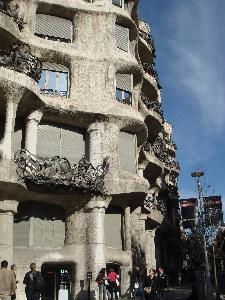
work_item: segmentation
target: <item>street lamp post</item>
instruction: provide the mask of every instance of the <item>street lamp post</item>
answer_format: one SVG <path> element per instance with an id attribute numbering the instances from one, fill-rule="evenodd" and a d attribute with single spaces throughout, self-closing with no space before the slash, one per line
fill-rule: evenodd
<path id="1" fill-rule="evenodd" d="M 200 228 L 201 234 L 202 232 L 203 242 L 204 257 L 205 263 L 205 295 L 207 300 L 211 300 L 213 299 L 213 295 L 212 290 L 210 276 L 209 264 L 208 257 L 206 242 L 205 232 L 204 221 L 204 206 L 203 202 L 201 185 L 200 181 L 200 177 L 204 176 L 204 172 L 198 171 L 194 171 L 196 172 L 191 173 L 191 176 L 196 178 L 197 180 L 198 201 L 198 215 L 199 219 L 198 220 L 198 224 Z"/>

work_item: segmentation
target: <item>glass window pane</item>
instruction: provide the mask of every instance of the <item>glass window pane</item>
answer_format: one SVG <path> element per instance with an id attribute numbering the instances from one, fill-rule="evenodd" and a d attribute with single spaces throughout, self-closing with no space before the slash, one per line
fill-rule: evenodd
<path id="1" fill-rule="evenodd" d="M 56 88 L 56 72 L 48 71 L 48 76 L 49 76 L 48 80 L 48 84 L 47 88 L 50 89 L 55 90 Z"/>
<path id="2" fill-rule="evenodd" d="M 42 70 L 41 77 L 39 81 L 39 86 L 42 91 L 45 87 L 46 74 L 46 70 Z"/>
<path id="3" fill-rule="evenodd" d="M 67 82 L 68 74 L 66 73 L 60 73 L 60 91 L 64 91 L 67 92 L 68 88 L 67 86 Z"/>
<path id="4" fill-rule="evenodd" d="M 124 102 L 128 104 L 131 104 L 131 93 L 126 91 L 124 91 Z"/>
<path id="5" fill-rule="evenodd" d="M 117 100 L 122 102 L 122 95 L 123 91 L 117 88 L 116 89 L 116 98 Z"/>
<path id="6" fill-rule="evenodd" d="M 112 3 L 115 5 L 122 7 L 122 0 L 112 0 Z"/>

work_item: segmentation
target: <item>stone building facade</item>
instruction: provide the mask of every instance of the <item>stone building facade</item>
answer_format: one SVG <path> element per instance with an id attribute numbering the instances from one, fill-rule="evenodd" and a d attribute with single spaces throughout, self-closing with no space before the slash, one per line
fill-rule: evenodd
<path id="1" fill-rule="evenodd" d="M 177 204 L 178 195 L 176 183 L 180 168 L 175 159 L 176 147 L 172 140 L 172 126 L 164 120 L 161 104 L 159 79 L 154 67 L 155 49 L 148 25 L 137 17 L 137 0 L 32 0 L 8 1 L 0 0 L 0 201 L 0 260 L 6 259 L 18 266 L 17 277 L 19 281 L 17 293 L 17 300 L 24 299 L 23 277 L 31 262 L 35 261 L 46 280 L 47 287 L 41 299 L 56 299 L 58 294 L 71 299 L 85 299 L 88 287 L 87 272 L 92 272 L 92 278 L 90 282 L 91 298 L 96 300 L 97 292 L 95 278 L 101 268 L 113 266 L 121 276 L 121 294 L 125 295 L 129 286 L 129 272 L 138 265 L 143 275 L 147 268 L 162 265 L 169 269 L 176 266 L 179 243 Z"/>

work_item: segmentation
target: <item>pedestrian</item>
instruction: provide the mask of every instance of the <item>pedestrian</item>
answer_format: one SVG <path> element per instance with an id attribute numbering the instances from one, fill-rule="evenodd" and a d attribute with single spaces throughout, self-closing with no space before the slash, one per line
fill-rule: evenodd
<path id="1" fill-rule="evenodd" d="M 98 283 L 99 293 L 99 300 L 106 300 L 106 283 L 107 279 L 106 272 L 105 268 L 102 268 L 99 273 L 96 279 L 97 285 Z"/>
<path id="2" fill-rule="evenodd" d="M 13 295 L 15 293 L 16 289 L 16 279 L 14 273 L 10 270 L 6 269 L 8 268 L 8 262 L 5 260 L 4 259 L 1 263 L 0 276 L 0 300 L 11 300 L 11 295 Z"/>
<path id="3" fill-rule="evenodd" d="M 30 271 L 26 273 L 24 278 L 23 283 L 26 285 L 25 290 L 27 300 L 39 300 L 40 298 L 41 292 L 44 286 L 44 281 L 42 276 L 40 272 L 36 271 L 36 265 L 35 263 L 31 263 L 30 266 Z"/>
<path id="4" fill-rule="evenodd" d="M 16 278 L 16 266 L 14 263 L 12 266 L 11 264 L 11 269 L 15 277 L 15 280 Z M 11 296 L 11 300 L 15 300 L 16 298 L 16 292 L 14 292 Z M 16 284 L 20 281 L 18 281 L 16 279 Z"/>
<path id="5" fill-rule="evenodd" d="M 144 294 L 145 300 L 155 300 L 156 298 L 156 279 L 154 275 L 155 271 L 156 270 L 151 269 L 149 270 L 149 274 L 146 278 L 144 284 Z"/>
<path id="6" fill-rule="evenodd" d="M 113 268 L 112 267 L 109 271 L 108 278 L 107 276 L 109 284 L 109 288 L 111 299 L 112 300 L 113 298 L 113 292 L 115 295 L 115 299 L 118 299 L 118 293 L 117 295 L 118 290 L 117 288 L 117 284 L 116 280 L 120 279 L 119 278 L 119 277 L 116 272 L 115 272 Z"/>
<path id="7" fill-rule="evenodd" d="M 159 300 L 164 300 L 166 298 L 166 294 L 168 287 L 168 279 L 166 273 L 165 273 L 163 268 L 161 267 L 159 267 L 158 272 L 158 288 Z"/>

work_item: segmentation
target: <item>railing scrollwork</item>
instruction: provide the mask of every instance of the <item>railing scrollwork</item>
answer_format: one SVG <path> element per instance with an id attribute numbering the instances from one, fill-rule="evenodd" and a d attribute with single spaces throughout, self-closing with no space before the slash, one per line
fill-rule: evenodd
<path id="1" fill-rule="evenodd" d="M 5 50 L 0 50 L 0 66 L 4 66 L 5 67 L 25 74 L 33 79 L 38 82 L 40 78 L 42 69 L 42 64 L 40 60 L 36 57 L 31 54 L 31 50 L 29 45 L 25 44 L 14 44 L 11 49 Z"/>
<path id="2" fill-rule="evenodd" d="M 87 193 L 104 194 L 104 179 L 109 167 L 108 160 L 107 158 L 104 159 L 102 164 L 96 167 L 95 167 L 83 157 L 78 163 L 73 166 L 71 166 L 69 161 L 65 158 L 60 158 L 58 155 L 49 159 L 42 159 L 32 154 L 27 149 L 22 149 L 15 153 L 14 160 L 17 165 L 17 172 L 19 179 L 29 186 L 41 187 L 41 188 L 54 193 L 71 193 L 78 192 Z"/>
<path id="3" fill-rule="evenodd" d="M 18 4 L 9 4 L 5 2 L 7 1 L 2 1 L 4 2 L 0 3 L 0 12 L 1 12 L 10 17 L 13 18 L 14 22 L 18 25 L 19 30 L 22 31 L 24 27 L 25 23 L 22 17 L 19 16 L 18 12 L 18 8 L 19 8 Z"/>
<path id="4" fill-rule="evenodd" d="M 163 112 L 161 105 L 161 103 L 160 102 L 156 100 L 152 100 L 143 94 L 142 93 L 141 98 L 142 100 L 145 105 L 148 109 L 153 111 L 159 114 L 162 119 L 164 119 Z"/>

